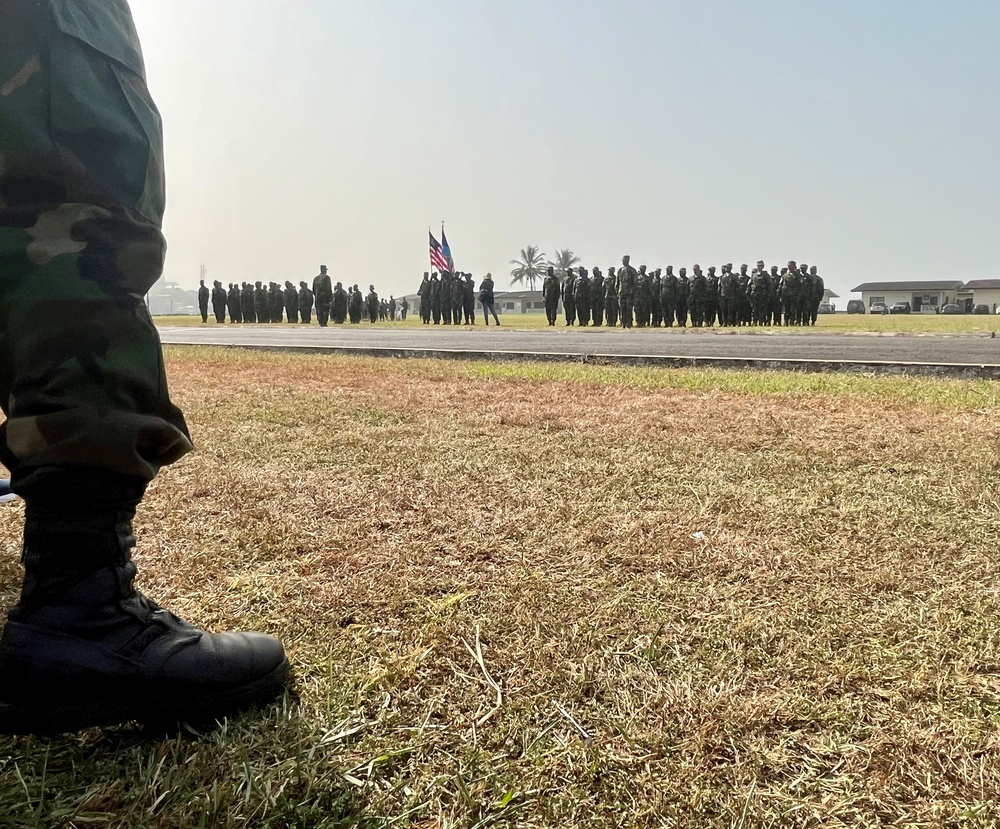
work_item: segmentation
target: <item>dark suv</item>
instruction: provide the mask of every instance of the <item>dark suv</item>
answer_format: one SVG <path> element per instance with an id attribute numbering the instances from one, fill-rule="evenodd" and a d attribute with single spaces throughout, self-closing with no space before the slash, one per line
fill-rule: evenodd
<path id="1" fill-rule="evenodd" d="M 848 301 L 846 312 L 849 314 L 865 314 L 865 306 L 862 300 L 853 299 Z"/>

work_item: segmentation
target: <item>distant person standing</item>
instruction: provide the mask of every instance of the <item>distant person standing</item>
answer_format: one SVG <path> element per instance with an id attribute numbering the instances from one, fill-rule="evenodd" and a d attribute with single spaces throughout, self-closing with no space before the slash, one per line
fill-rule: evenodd
<path id="1" fill-rule="evenodd" d="M 633 313 L 637 279 L 638 275 L 636 271 L 630 264 L 630 255 L 624 255 L 622 261 L 622 266 L 617 273 L 618 291 L 618 309 L 623 328 L 630 330 L 633 326 Z"/>
<path id="2" fill-rule="evenodd" d="M 267 290 L 263 286 L 261 281 L 255 281 L 254 296 L 255 313 L 257 321 L 261 323 L 267 323 L 270 319 L 270 312 L 268 302 Z"/>
<path id="3" fill-rule="evenodd" d="M 344 324 L 347 318 L 349 297 L 348 292 L 344 290 L 342 283 L 338 281 L 335 286 L 333 291 L 332 310 L 331 314 L 334 324 Z"/>
<path id="4" fill-rule="evenodd" d="M 305 281 L 299 281 L 300 289 L 298 293 L 299 314 L 303 324 L 307 325 L 311 324 L 314 296 L 312 292 Z"/>
<path id="5" fill-rule="evenodd" d="M 617 326 L 619 317 L 618 289 L 616 271 L 615 267 L 608 267 L 606 275 L 604 279 L 604 309 L 607 325 L 613 328 Z"/>
<path id="6" fill-rule="evenodd" d="M 326 327 L 328 324 L 333 297 L 331 278 L 327 272 L 327 265 L 321 265 L 319 274 L 313 280 L 313 291 L 318 322 L 321 327 Z"/>
<path id="7" fill-rule="evenodd" d="M 284 294 L 285 314 L 288 323 L 297 324 L 299 317 L 298 293 L 291 281 L 286 280 Z"/>
<path id="8" fill-rule="evenodd" d="M 247 323 L 256 323 L 256 313 L 253 286 L 247 282 L 243 282 L 240 294 L 240 299 L 242 311 L 243 321 Z"/>
<path id="9" fill-rule="evenodd" d="M 566 325 L 573 326 L 576 320 L 575 289 L 575 274 L 571 267 L 565 271 L 564 278 L 562 285 L 562 296 Z"/>
<path id="10" fill-rule="evenodd" d="M 591 303 L 591 286 L 586 267 L 580 267 L 578 270 L 578 275 L 574 283 L 574 301 L 577 317 L 578 324 L 582 327 L 587 327 L 590 321 Z"/>
<path id="11" fill-rule="evenodd" d="M 357 283 L 356 282 L 349 291 L 348 309 L 351 324 L 360 324 L 364 312 L 363 308 L 364 304 L 363 298 Z"/>
<path id="12" fill-rule="evenodd" d="M 481 282 L 478 297 L 483 308 L 486 327 L 489 325 L 489 318 L 491 313 L 498 327 L 500 323 L 494 307 L 494 284 L 491 273 L 488 272 Z"/>
<path id="13" fill-rule="evenodd" d="M 605 300 L 604 295 L 604 278 L 600 268 L 596 266 L 592 269 L 591 286 L 591 299 L 592 305 L 591 310 L 592 322 L 595 327 L 599 327 L 603 325 Z"/>
<path id="14" fill-rule="evenodd" d="M 548 266 L 542 289 L 548 326 L 555 326 L 557 317 L 561 286 L 559 279 L 554 275 L 554 267 Z"/>
<path id="15" fill-rule="evenodd" d="M 198 302 L 203 324 L 208 322 L 208 308 L 210 293 L 209 289 L 205 285 L 203 278 L 200 282 L 200 286 L 198 292 Z"/>
<path id="16" fill-rule="evenodd" d="M 425 272 L 417 293 L 419 298 L 419 313 L 422 324 L 429 324 L 430 320 L 431 296 L 431 285 L 429 272 Z"/>
<path id="17" fill-rule="evenodd" d="M 464 319 L 464 324 L 475 325 L 475 299 L 476 295 L 475 290 L 475 284 L 471 273 L 464 274 L 464 280 L 461 285 L 462 291 L 462 303 Z"/>
<path id="18" fill-rule="evenodd" d="M 231 323 L 242 323 L 242 314 L 241 299 L 238 285 L 232 282 L 227 293 L 227 307 Z"/>
<path id="19" fill-rule="evenodd" d="M 217 323 L 223 324 L 225 319 L 227 296 L 226 292 L 222 285 L 221 281 L 215 280 L 211 295 L 213 311 L 216 318 Z"/>
<path id="20" fill-rule="evenodd" d="M 369 292 L 366 298 L 368 314 L 370 323 L 374 324 L 378 321 L 379 309 L 379 297 L 372 284 L 369 287 Z"/>
<path id="21" fill-rule="evenodd" d="M 268 302 L 271 323 L 281 323 L 283 315 L 284 305 L 284 294 L 283 290 L 279 284 L 275 282 L 269 283 Z"/>

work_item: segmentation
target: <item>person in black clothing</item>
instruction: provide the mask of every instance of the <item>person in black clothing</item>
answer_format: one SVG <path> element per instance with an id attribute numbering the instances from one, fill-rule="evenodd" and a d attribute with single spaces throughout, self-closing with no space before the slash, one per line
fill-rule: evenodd
<path id="1" fill-rule="evenodd" d="M 313 304 L 314 304 L 314 294 L 305 281 L 299 281 L 300 289 L 298 293 L 298 300 L 299 312 L 302 322 L 307 325 L 311 324 Z"/>
<path id="2" fill-rule="evenodd" d="M 239 289 L 236 283 L 230 283 L 227 295 L 227 307 L 231 323 L 242 323 L 242 314 L 241 299 Z"/>
<path id="3" fill-rule="evenodd" d="M 464 274 L 464 280 L 461 284 L 462 294 L 462 301 L 464 320 L 464 324 L 471 325 L 475 325 L 475 284 L 471 273 Z"/>
<path id="4" fill-rule="evenodd" d="M 204 280 L 200 280 L 200 286 L 198 292 L 199 311 L 200 311 L 203 323 L 207 323 L 208 317 L 208 307 L 210 294 L 210 290 L 205 285 Z"/>
<path id="5" fill-rule="evenodd" d="M 318 321 L 321 327 L 327 327 L 333 298 L 332 283 L 331 278 L 327 272 L 327 265 L 321 265 L 319 274 L 314 278 L 312 288 Z"/>
<path id="6" fill-rule="evenodd" d="M 220 281 L 216 280 L 213 284 L 214 286 L 211 292 L 211 297 L 213 312 L 216 318 L 217 323 L 223 324 L 225 319 L 227 295 Z"/>
<path id="7" fill-rule="evenodd" d="M 247 323 L 256 323 L 256 315 L 254 295 L 254 287 L 249 283 L 243 282 L 240 297 L 243 317 L 243 321 Z"/>
<path id="8" fill-rule="evenodd" d="M 485 324 L 489 326 L 489 318 L 491 313 L 498 327 L 500 324 L 494 308 L 494 285 L 491 273 L 487 273 L 481 283 L 478 297 L 484 312 Z"/>
<path id="9" fill-rule="evenodd" d="M 284 297 L 285 312 L 288 323 L 297 324 L 299 315 L 298 294 L 291 281 L 286 280 L 285 284 Z"/>

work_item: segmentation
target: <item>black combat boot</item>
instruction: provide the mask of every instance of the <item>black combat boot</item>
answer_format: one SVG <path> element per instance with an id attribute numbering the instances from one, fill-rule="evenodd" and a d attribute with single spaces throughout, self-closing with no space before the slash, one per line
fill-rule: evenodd
<path id="1" fill-rule="evenodd" d="M 156 605 L 132 587 L 137 569 L 131 560 L 132 518 L 145 486 L 139 481 L 90 477 L 63 481 L 40 497 L 27 493 L 23 556 L 25 578 L 19 603 L 11 610 L 0 640 L 0 733 L 56 733 L 136 721 L 163 723 L 182 721 L 204 722 L 278 696 L 285 683 L 289 667 L 280 641 L 261 633 L 205 633 Z"/>

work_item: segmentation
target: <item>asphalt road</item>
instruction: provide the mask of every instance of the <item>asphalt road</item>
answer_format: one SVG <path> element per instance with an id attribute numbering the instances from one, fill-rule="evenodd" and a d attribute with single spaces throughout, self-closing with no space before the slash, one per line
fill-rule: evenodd
<path id="1" fill-rule="evenodd" d="M 810 331 L 795 333 L 765 333 L 744 329 L 738 331 L 645 329 L 626 332 L 619 329 L 559 329 L 521 330 L 478 326 L 474 329 L 439 327 L 394 329 L 359 326 L 302 327 L 286 325 L 241 326 L 228 324 L 184 327 L 168 326 L 159 329 L 164 344 L 211 344 L 278 348 L 446 351 L 497 353 L 512 352 L 546 355 L 675 357 L 741 360 L 801 360 L 1000 366 L 1000 340 L 983 335 L 936 335 L 833 334 Z"/>

